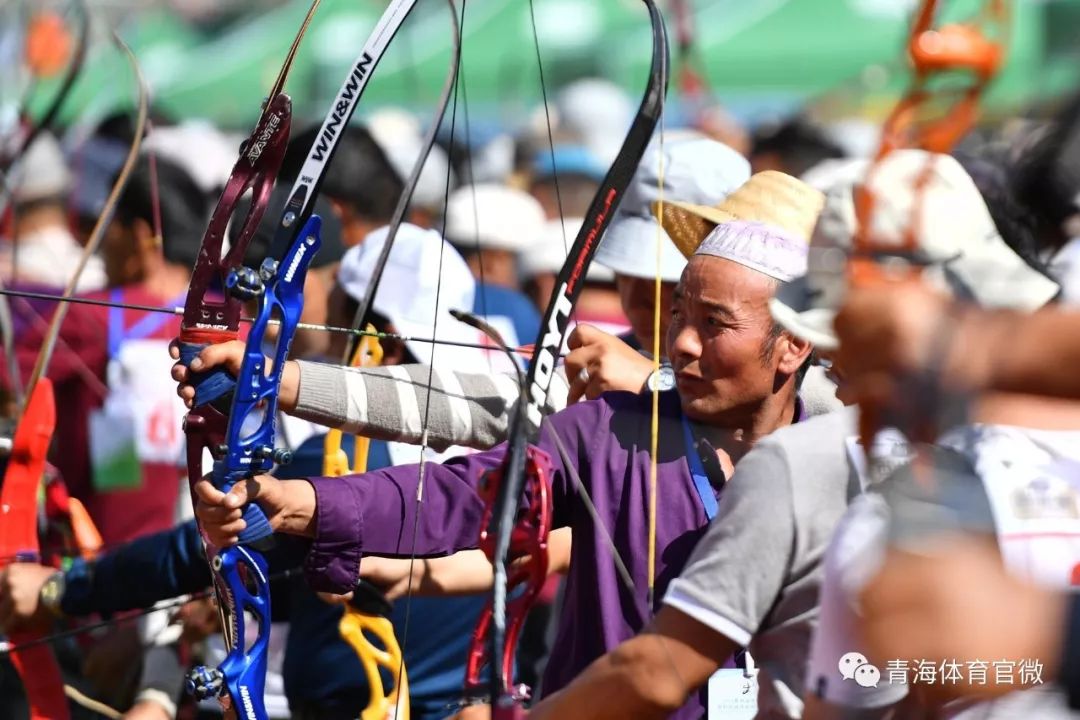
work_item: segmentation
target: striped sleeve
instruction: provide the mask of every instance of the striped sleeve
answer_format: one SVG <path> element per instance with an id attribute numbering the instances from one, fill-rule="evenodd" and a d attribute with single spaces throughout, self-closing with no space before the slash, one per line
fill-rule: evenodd
<path id="1" fill-rule="evenodd" d="M 380 440 L 419 444 L 425 427 L 428 431 L 428 445 L 439 452 L 453 445 L 486 450 L 506 439 L 509 411 L 516 403 L 518 395 L 517 377 L 509 373 L 464 373 L 417 364 L 371 368 L 355 368 L 300 361 L 300 388 L 294 415 L 309 421 Z M 568 387 L 564 373 L 554 375 L 546 412 L 555 412 L 565 407 Z"/>

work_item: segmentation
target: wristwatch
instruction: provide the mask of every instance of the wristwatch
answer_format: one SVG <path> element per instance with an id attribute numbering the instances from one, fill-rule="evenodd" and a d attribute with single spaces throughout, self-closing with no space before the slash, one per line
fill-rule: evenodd
<path id="1" fill-rule="evenodd" d="M 664 392 L 672 389 L 676 386 L 674 369 L 668 365 L 663 365 L 659 369 L 652 372 L 649 376 L 646 382 L 646 389 L 651 392 L 655 391 Z"/>
<path id="2" fill-rule="evenodd" d="M 63 612 L 60 607 L 64 595 L 65 585 L 65 577 L 63 571 L 57 571 L 46 581 L 40 590 L 39 597 L 40 604 L 48 610 L 53 615 L 57 617 L 63 617 Z"/>

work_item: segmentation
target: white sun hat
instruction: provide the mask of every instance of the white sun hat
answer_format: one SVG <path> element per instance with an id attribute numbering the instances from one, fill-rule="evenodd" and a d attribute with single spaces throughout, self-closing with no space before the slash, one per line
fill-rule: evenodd
<path id="1" fill-rule="evenodd" d="M 475 295 L 475 279 L 461 255 L 434 230 L 425 230 L 410 224 L 402 224 L 392 247 L 372 305 L 374 310 L 388 319 L 400 334 L 415 337 L 458 342 L 477 343 L 481 338 L 476 330 L 452 317 L 449 309 L 472 311 Z M 370 284 L 377 260 L 386 242 L 389 227 L 383 227 L 367 235 L 362 243 L 349 249 L 343 257 L 338 271 L 337 282 L 348 295 L 359 303 Z M 434 363 L 462 371 L 476 364 L 477 350 L 435 343 Z M 429 363 L 432 359 L 432 344 L 410 340 L 404 344 L 420 362 Z"/>
<path id="2" fill-rule="evenodd" d="M 543 208 L 537 200 L 523 191 L 493 183 L 461 186 L 450 195 L 446 208 L 445 227 L 446 238 L 459 247 L 466 249 L 477 248 L 523 252 L 533 247 L 543 230 L 546 220 Z"/>
<path id="3" fill-rule="evenodd" d="M 649 146 L 613 219 L 602 239 L 594 261 L 622 275 L 651 279 L 657 275 L 656 242 L 661 242 L 659 275 L 664 282 L 678 282 L 687 261 L 653 215 L 651 206 L 662 198 L 666 201 L 679 201 L 702 205 L 715 205 L 750 178 L 750 165 L 746 159 L 728 146 L 697 133 L 688 132 L 669 136 L 662 143 L 655 141 Z"/>

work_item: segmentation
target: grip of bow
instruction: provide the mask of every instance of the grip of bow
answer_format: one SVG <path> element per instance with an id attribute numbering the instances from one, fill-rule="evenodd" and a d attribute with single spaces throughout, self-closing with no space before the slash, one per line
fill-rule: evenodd
<path id="1" fill-rule="evenodd" d="M 308 267 L 321 244 L 321 218 L 312 215 L 280 262 L 268 258 L 256 274 L 234 272 L 228 282 L 235 285 L 240 274 L 259 298 L 259 311 L 248 336 L 241 368 L 236 379 L 227 426 L 224 433 L 225 442 L 210 478 L 216 487 L 226 492 L 236 483 L 290 461 L 292 454 L 275 448 L 277 392 L 288 352 L 303 309 L 303 287 Z M 196 668 L 189 678 L 189 690 L 198 697 L 210 697 L 227 693 L 240 717 L 246 720 L 265 720 L 264 687 L 271 616 L 266 561 L 258 551 L 272 541 L 272 531 L 266 515 L 252 502 L 243 509 L 246 526 L 237 545 L 216 552 L 210 563 L 226 626 L 229 653 L 218 669 Z M 247 615 L 255 617 L 258 635 L 249 639 Z M 262 351 L 270 341 L 276 344 L 268 362 Z M 271 338 L 272 321 L 277 321 L 277 338 Z"/>
<path id="2" fill-rule="evenodd" d="M 513 597 L 507 601 L 506 642 L 503 658 L 490 658 L 489 634 L 493 620 L 492 603 L 488 602 L 481 614 L 471 640 L 466 668 L 465 685 L 466 704 L 487 702 L 490 692 L 484 671 L 493 662 L 499 663 L 503 688 L 513 688 L 513 703 L 493 702 L 493 717 L 512 717 L 521 712 L 520 702 L 529 699 L 529 689 L 524 686 L 513 687 L 514 650 L 526 617 L 544 586 L 548 575 L 547 543 L 552 521 L 552 504 L 549 490 L 552 464 L 546 453 L 530 445 L 525 452 L 525 471 L 524 504 L 519 510 L 510 538 L 510 556 L 516 563 L 508 581 L 508 588 L 513 588 Z M 485 503 L 480 546 L 490 560 L 495 554 L 495 539 L 489 529 L 496 499 L 506 471 L 506 463 L 484 475 L 479 490 Z"/>

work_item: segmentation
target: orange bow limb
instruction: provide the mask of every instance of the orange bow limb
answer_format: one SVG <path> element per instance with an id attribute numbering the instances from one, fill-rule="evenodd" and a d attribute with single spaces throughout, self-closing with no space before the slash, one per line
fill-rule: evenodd
<path id="1" fill-rule="evenodd" d="M 43 377 L 37 382 L 27 400 L 24 412 L 13 439 L 12 448 L 0 491 L 0 569 L 13 561 L 40 562 L 40 547 L 38 535 L 38 493 L 46 468 L 46 457 L 55 427 L 56 411 L 52 382 Z M 11 651 L 12 662 L 23 682 L 30 707 L 30 720 L 68 720 L 70 716 L 59 666 L 48 644 L 33 644 L 42 638 L 37 631 L 14 631 L 9 634 L 10 643 L 25 648 Z"/>

